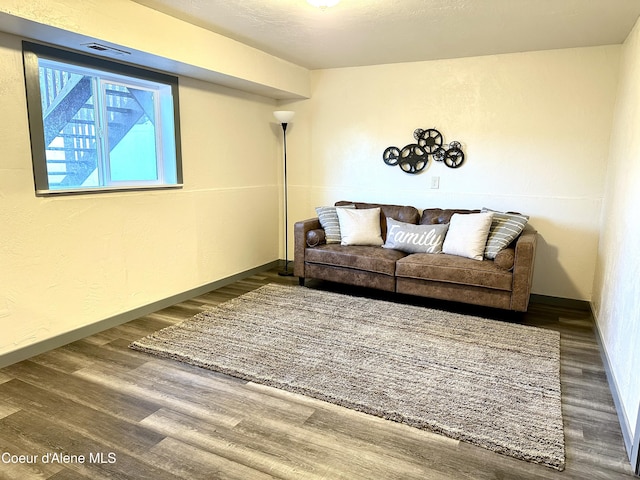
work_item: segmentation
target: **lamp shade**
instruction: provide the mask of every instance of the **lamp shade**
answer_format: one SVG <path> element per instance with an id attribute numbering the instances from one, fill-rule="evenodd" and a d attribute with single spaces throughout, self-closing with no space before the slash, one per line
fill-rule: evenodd
<path id="1" fill-rule="evenodd" d="M 289 123 L 292 119 L 294 117 L 295 113 L 294 111 L 274 111 L 273 113 L 274 117 L 278 120 L 278 122 L 282 124 L 285 123 Z"/>

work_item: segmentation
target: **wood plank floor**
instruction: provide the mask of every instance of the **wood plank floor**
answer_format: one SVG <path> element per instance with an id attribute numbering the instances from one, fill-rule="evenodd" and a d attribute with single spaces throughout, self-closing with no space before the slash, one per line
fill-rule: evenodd
<path id="1" fill-rule="evenodd" d="M 349 293 L 451 309 L 561 331 L 561 374 L 567 457 L 565 471 L 561 472 L 494 453 L 481 448 L 351 410 L 128 349 L 129 342 L 187 318 L 207 308 L 271 282 L 297 284 L 297 277 L 278 277 L 275 272 L 266 272 L 0 370 L 0 479 L 257 479 L 382 479 L 456 479 L 631 479 L 632 475 L 594 335 L 590 312 L 532 303 L 527 314 L 518 315 L 350 288 Z M 312 281 L 310 287 L 344 291 L 344 287 Z"/>

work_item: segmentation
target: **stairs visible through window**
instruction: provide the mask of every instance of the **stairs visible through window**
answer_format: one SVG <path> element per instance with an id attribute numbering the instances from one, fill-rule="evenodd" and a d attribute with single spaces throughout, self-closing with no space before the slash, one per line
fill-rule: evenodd
<path id="1" fill-rule="evenodd" d="M 179 159 L 179 140 L 175 107 L 177 99 L 177 78 L 169 77 L 175 81 L 159 82 L 155 73 L 148 78 L 142 78 L 138 69 L 104 60 L 27 43 L 30 48 L 25 47 L 25 74 L 33 76 L 33 64 L 37 63 L 37 92 L 30 91 L 29 86 L 35 83 L 27 77 L 27 90 L 37 193 L 47 193 L 173 186 L 181 184 L 181 171 Z M 136 75 L 124 75 L 131 69 Z M 38 138 L 38 131 L 42 131 L 42 139 Z M 73 63 L 67 60 L 71 55 Z"/>

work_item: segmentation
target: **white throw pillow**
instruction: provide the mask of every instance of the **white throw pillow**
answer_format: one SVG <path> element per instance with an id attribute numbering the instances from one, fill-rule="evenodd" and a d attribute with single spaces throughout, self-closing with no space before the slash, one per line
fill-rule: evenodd
<path id="1" fill-rule="evenodd" d="M 449 228 L 444 241 L 442 249 L 443 253 L 461 256 L 477 260 L 483 260 L 484 251 L 492 221 L 493 213 L 488 212 L 486 213 L 464 214 L 453 214 L 450 221 Z"/>
<path id="2" fill-rule="evenodd" d="M 380 221 L 380 208 L 362 209 L 352 209 L 337 207 L 336 210 L 339 220 L 341 235 L 341 245 L 370 245 L 381 246 L 383 242 L 381 234 Z"/>

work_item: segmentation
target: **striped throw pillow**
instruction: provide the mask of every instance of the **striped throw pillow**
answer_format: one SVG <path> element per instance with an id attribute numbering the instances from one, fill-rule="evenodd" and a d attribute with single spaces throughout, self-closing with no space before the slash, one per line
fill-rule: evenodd
<path id="1" fill-rule="evenodd" d="M 325 231 L 326 244 L 340 244 L 342 239 L 338 217 L 335 206 L 322 206 L 315 209 L 322 227 Z M 346 205 L 340 208 L 355 208 L 355 205 Z"/>
<path id="2" fill-rule="evenodd" d="M 525 215 L 497 212 L 483 207 L 482 212 L 491 212 L 494 214 L 487 241 L 484 252 L 485 258 L 493 260 L 499 252 L 507 247 L 518 237 L 525 227 L 529 217 Z"/>

